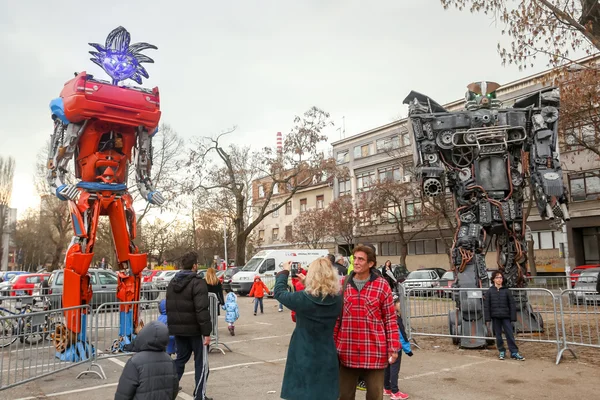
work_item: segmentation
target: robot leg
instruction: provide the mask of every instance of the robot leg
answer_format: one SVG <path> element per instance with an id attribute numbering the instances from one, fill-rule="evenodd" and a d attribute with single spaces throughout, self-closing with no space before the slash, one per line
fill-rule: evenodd
<path id="1" fill-rule="evenodd" d="M 133 233 L 127 222 L 125 206 L 129 205 L 120 199 L 115 199 L 108 208 L 108 213 L 112 230 L 115 247 L 120 268 L 118 275 L 117 297 L 120 302 L 136 302 L 140 300 L 141 284 L 141 274 L 147 263 L 147 255 L 138 253 L 139 249 L 132 243 Z M 113 351 L 123 350 L 126 345 L 130 344 L 135 335 L 144 325 L 139 318 L 139 304 L 124 304 L 120 306 L 120 319 L 119 338 L 113 346 Z M 127 209 L 128 213 L 132 211 Z"/>
<path id="2" fill-rule="evenodd" d="M 75 235 L 66 255 L 65 262 L 62 301 L 62 307 L 67 308 L 90 304 L 92 297 L 92 289 L 88 272 L 94 253 L 82 253 L 82 244 L 88 237 L 88 233 L 95 230 L 97 222 L 97 215 L 92 217 L 92 227 L 87 227 L 75 203 L 69 201 L 73 227 Z M 57 351 L 56 356 L 62 360 L 75 362 L 87 359 L 94 355 L 94 348 L 87 341 L 87 329 L 88 309 L 76 308 L 64 311 L 65 326 L 59 325 L 53 335 L 54 345 Z"/>
<path id="3" fill-rule="evenodd" d="M 449 318 L 450 333 L 464 336 L 458 340 L 453 341 L 464 348 L 479 348 L 487 346 L 487 340 L 482 338 L 488 336 L 483 313 L 483 298 L 482 281 L 487 280 L 484 255 L 479 253 L 483 243 L 483 229 L 481 225 L 476 223 L 468 223 L 459 226 L 452 254 L 454 269 L 457 276 L 455 287 L 466 289 L 475 289 L 457 292 L 455 299 L 457 304 L 457 311 L 450 311 Z"/>

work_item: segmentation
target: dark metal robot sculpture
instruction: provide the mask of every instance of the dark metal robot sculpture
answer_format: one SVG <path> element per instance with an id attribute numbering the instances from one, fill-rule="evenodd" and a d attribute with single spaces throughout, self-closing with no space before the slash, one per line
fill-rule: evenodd
<path id="1" fill-rule="evenodd" d="M 446 188 L 453 194 L 456 206 L 457 227 L 451 252 L 456 277 L 455 288 L 486 288 L 490 287 L 485 260 L 486 245 L 495 239 L 498 268 L 504 272 L 507 286 L 511 288 L 522 288 L 527 285 L 525 280 L 527 256 L 524 236 L 526 228 L 523 209 L 525 181 L 529 175 L 531 190 L 542 218 L 568 220 L 567 197 L 557 152 L 557 126 L 560 97 L 556 88 L 543 89 L 519 100 L 510 108 L 504 108 L 494 92 L 501 86 L 494 82 L 475 82 L 468 86 L 464 111 L 450 112 L 425 95 L 412 91 L 403 102 L 409 105 L 409 119 L 416 143 L 415 162 L 424 197 L 446 196 Z M 472 338 L 492 336 L 484 324 L 482 291 L 462 291 L 456 296 L 457 310 L 449 313 L 449 323 L 451 334 L 463 336 L 459 343 L 463 347 L 473 348 L 485 346 L 487 340 Z M 518 312 L 516 328 L 520 331 L 537 332 L 544 330 L 540 314 L 534 312 L 528 302 L 525 291 L 514 292 Z"/>

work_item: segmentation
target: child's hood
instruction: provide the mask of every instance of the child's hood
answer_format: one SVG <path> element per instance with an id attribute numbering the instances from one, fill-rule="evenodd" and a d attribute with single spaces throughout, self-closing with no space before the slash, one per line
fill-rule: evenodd
<path id="1" fill-rule="evenodd" d="M 147 351 L 165 351 L 169 340 L 169 334 L 167 326 L 157 321 L 152 321 L 145 326 L 136 337 L 134 340 L 134 352 Z"/>
<path id="2" fill-rule="evenodd" d="M 231 293 L 228 293 L 226 299 L 226 303 L 236 303 L 237 301 L 237 297 L 233 292 L 229 292 Z"/>
<path id="3" fill-rule="evenodd" d="M 166 315 L 166 299 L 163 299 L 159 304 L 159 311 L 161 315 Z"/>
<path id="4" fill-rule="evenodd" d="M 261 282 L 261 279 L 259 275 L 256 275 L 254 278 L 254 282 Z"/>

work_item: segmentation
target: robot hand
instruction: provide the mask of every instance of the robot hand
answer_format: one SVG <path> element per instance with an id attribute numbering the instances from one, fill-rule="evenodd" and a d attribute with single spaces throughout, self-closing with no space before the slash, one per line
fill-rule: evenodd
<path id="1" fill-rule="evenodd" d="M 157 191 L 153 191 L 147 194 L 147 201 L 152 204 L 160 206 L 164 204 L 165 200 L 161 193 Z"/>
<path id="2" fill-rule="evenodd" d="M 56 196 L 61 200 L 65 201 L 67 200 L 76 201 L 77 198 L 79 194 L 79 191 L 76 186 L 68 184 L 68 185 L 63 184 L 56 189 Z"/>

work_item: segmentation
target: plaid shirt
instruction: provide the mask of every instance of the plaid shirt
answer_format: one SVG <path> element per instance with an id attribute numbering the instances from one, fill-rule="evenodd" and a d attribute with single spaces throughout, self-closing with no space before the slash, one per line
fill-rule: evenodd
<path id="1" fill-rule="evenodd" d="M 384 369 L 388 364 L 388 351 L 396 352 L 400 350 L 399 334 L 393 302 L 393 296 L 389 284 L 380 276 L 372 272 L 369 279 L 360 293 L 353 281 L 354 272 L 349 276 L 350 280 L 345 288 L 341 327 L 339 318 L 334 330 L 334 338 L 340 362 L 345 366 L 351 368 L 376 369 Z"/>

